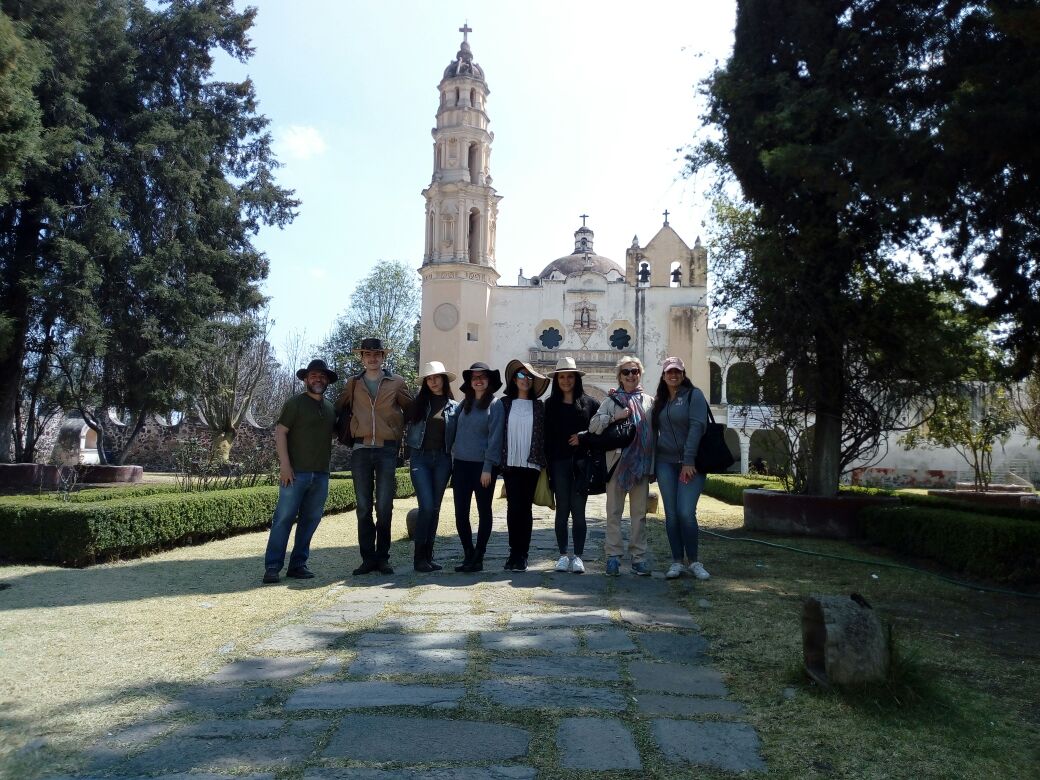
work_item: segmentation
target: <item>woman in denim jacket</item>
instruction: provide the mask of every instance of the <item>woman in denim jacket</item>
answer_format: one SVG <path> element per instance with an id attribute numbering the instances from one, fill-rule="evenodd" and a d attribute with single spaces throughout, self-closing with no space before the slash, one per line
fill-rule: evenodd
<path id="1" fill-rule="evenodd" d="M 437 530 L 442 499 L 452 471 L 451 447 L 454 436 L 454 411 L 458 405 L 454 398 L 450 384 L 457 377 L 445 369 L 443 362 L 433 361 L 424 364 L 420 372 L 421 387 L 413 404 L 406 443 L 410 448 L 410 473 L 418 503 L 418 515 L 414 530 L 414 570 L 423 574 L 439 570 L 443 567 L 433 561 L 433 551 Z"/>

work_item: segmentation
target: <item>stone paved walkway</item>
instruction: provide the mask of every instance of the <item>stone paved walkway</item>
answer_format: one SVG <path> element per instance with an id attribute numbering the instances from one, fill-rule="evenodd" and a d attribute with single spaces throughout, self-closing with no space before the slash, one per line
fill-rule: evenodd
<path id="1" fill-rule="evenodd" d="M 641 770 L 651 765 L 704 766 L 731 772 L 765 770 L 755 730 L 741 721 L 742 705 L 728 698 L 723 678 L 706 661 L 707 642 L 677 596 L 697 586 L 693 580 L 665 581 L 662 570 L 647 578 L 603 576 L 603 522 L 591 522 L 584 576 L 552 572 L 558 554 L 547 510 L 537 519 L 528 573 L 502 572 L 507 550 L 504 518 L 498 517 L 482 575 L 454 574 L 446 544 L 438 552 L 446 571 L 426 576 L 403 570 L 391 577 L 352 578 L 334 590 L 335 599 L 293 623 L 263 628 L 255 644 L 194 687 L 186 688 L 140 723 L 93 746 L 77 779 L 151 777 L 190 780 L 372 779 L 519 780 L 570 771 Z M 602 496 L 590 500 L 589 515 L 603 517 Z"/>

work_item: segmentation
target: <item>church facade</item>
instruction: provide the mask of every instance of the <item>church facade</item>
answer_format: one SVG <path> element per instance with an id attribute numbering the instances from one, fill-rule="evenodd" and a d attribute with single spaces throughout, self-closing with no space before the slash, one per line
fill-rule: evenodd
<path id="1" fill-rule="evenodd" d="M 515 284 L 503 284 L 496 267 L 496 230 L 500 198 L 492 184 L 487 81 L 468 44 L 468 28 L 463 28 L 464 40 L 438 86 L 439 100 L 433 137 L 433 175 L 423 194 L 426 202 L 424 255 L 420 272 L 422 278 L 421 361 L 440 360 L 456 374 L 478 360 L 500 369 L 513 357 L 528 361 L 541 370 L 550 371 L 561 357 L 570 355 L 585 374 L 583 385 L 600 398 L 615 384 L 614 366 L 621 355 L 637 355 L 647 367 L 646 385 L 655 388 L 660 365 L 669 354 L 682 357 L 694 382 L 705 389 L 709 381 L 707 323 L 707 254 L 698 239 L 692 248 L 665 222 L 644 246 L 635 238 L 624 254 L 624 266 L 596 252 L 594 231 L 581 220 L 569 252 L 547 263 L 538 274 L 518 277 Z"/>

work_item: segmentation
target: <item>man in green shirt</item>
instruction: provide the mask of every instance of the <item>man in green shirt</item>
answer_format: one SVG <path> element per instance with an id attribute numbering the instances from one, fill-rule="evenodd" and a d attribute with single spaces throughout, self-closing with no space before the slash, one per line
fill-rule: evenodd
<path id="1" fill-rule="evenodd" d="M 335 411 L 332 403 L 323 397 L 326 388 L 338 378 L 322 360 L 312 360 L 308 366 L 299 370 L 296 376 L 305 383 L 305 391 L 291 398 L 284 404 L 277 422 L 274 435 L 280 466 L 280 489 L 265 556 L 264 583 L 278 583 L 292 525 L 296 524 L 295 542 L 285 576 L 301 579 L 313 578 L 314 574 L 306 567 L 311 539 L 320 522 L 328 492 L 332 440 L 335 434 Z"/>

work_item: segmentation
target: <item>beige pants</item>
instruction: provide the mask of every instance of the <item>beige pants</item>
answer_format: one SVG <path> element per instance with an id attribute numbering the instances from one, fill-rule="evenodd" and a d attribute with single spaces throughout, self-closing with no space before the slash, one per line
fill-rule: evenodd
<path id="1" fill-rule="evenodd" d="M 613 478 L 607 483 L 605 556 L 610 557 L 620 557 L 624 554 L 621 527 L 625 498 L 628 495 L 631 523 L 629 542 L 629 551 L 632 563 L 643 561 L 646 555 L 647 545 L 647 535 L 646 516 L 649 486 L 649 477 L 644 477 L 633 486 L 627 493 L 621 489 Z"/>

